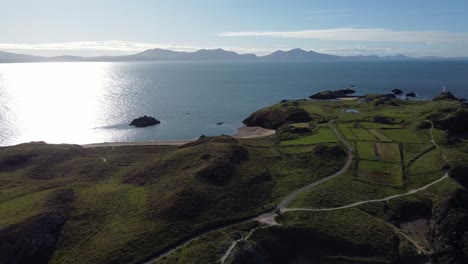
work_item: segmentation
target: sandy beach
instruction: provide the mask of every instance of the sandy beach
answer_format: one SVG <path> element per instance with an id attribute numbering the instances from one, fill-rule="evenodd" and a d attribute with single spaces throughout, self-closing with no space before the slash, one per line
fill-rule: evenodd
<path id="1" fill-rule="evenodd" d="M 85 144 L 81 146 L 85 148 L 110 147 L 133 146 L 163 145 L 169 145 L 178 146 L 183 145 L 197 139 L 188 139 L 186 140 L 169 140 L 153 141 L 131 142 L 109 142 Z M 231 136 L 241 139 L 249 139 L 263 137 L 273 135 L 275 134 L 275 130 L 267 129 L 259 127 L 250 127 L 245 126 L 238 128 L 236 133 Z"/>

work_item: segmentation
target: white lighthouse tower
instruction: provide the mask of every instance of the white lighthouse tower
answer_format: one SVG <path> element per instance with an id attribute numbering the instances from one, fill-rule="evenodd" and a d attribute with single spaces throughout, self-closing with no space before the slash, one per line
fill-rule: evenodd
<path id="1" fill-rule="evenodd" d="M 443 93 L 447 93 L 448 91 L 448 90 L 447 86 L 444 86 L 443 89 Z"/>

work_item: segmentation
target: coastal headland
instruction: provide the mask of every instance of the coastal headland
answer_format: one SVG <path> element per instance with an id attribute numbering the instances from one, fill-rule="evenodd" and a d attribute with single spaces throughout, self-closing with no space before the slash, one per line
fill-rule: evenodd
<path id="1" fill-rule="evenodd" d="M 403 263 L 464 263 L 468 258 L 466 249 L 468 198 L 466 174 L 468 166 L 468 109 L 465 103 L 452 95 L 442 94 L 429 101 L 399 99 L 394 96 L 369 94 L 348 100 L 286 100 L 254 112 L 244 120 L 245 126 L 232 136 L 202 136 L 197 139 L 181 141 L 109 142 L 85 145 L 30 143 L 0 148 L 0 263 L 76 263 L 78 259 L 82 263 Z"/>

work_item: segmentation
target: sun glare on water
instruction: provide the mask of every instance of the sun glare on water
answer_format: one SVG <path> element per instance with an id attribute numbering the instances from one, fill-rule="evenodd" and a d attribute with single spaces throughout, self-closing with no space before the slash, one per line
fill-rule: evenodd
<path id="1" fill-rule="evenodd" d="M 0 97 L 2 111 L 7 120 L 1 120 L 8 123 L 8 127 L 17 131 L 22 131 L 20 135 L 9 133 L 8 128 L 1 135 L 3 142 L 24 142 L 32 139 L 37 140 L 56 143 L 65 142 L 82 143 L 97 139 L 92 129 L 102 124 L 100 112 L 105 106 L 100 105 L 101 99 L 105 92 L 105 83 L 108 66 L 106 63 L 42 63 L 39 68 L 37 64 L 30 64 L 0 65 L 0 83 L 4 88 Z"/>

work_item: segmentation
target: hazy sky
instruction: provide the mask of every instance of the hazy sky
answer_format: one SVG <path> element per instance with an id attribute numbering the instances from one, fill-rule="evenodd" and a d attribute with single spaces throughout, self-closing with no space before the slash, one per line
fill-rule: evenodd
<path id="1" fill-rule="evenodd" d="M 77 55 L 128 54 L 156 47 L 177 50 L 194 50 L 202 48 L 223 48 L 243 53 L 265 54 L 278 49 L 302 48 L 308 50 L 341 55 L 372 54 L 383 55 L 404 54 L 414 56 L 436 55 L 441 56 L 468 56 L 468 0 L 362 0 L 356 1 L 342 0 L 308 1 L 250 0 L 183 0 L 0 0 L 0 50 L 42 55 L 72 54 Z"/>

